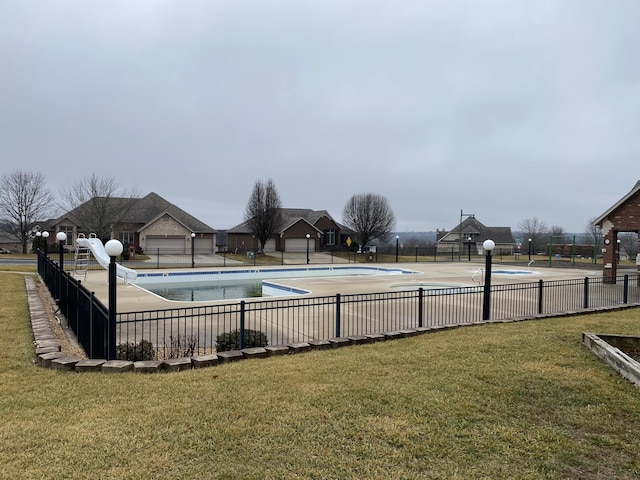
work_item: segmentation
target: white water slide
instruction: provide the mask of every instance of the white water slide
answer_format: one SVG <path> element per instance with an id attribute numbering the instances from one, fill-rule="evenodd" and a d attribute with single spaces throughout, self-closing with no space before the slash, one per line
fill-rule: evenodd
<path id="1" fill-rule="evenodd" d="M 110 258 L 106 251 L 104 246 L 100 239 L 96 238 L 94 235 L 89 238 L 80 237 L 76 239 L 77 245 L 80 247 L 89 249 L 99 264 L 104 268 L 108 270 L 110 262 Z M 134 270 L 123 266 L 116 262 L 116 275 L 121 278 L 126 282 L 134 281 L 137 277 L 137 272 Z"/>

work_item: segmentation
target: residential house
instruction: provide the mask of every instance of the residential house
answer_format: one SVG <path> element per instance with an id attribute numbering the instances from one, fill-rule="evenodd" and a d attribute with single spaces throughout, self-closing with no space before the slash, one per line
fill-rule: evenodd
<path id="1" fill-rule="evenodd" d="M 321 210 L 281 208 L 282 220 L 281 227 L 267 241 L 264 248 L 265 252 L 304 252 L 308 248 L 310 252 L 339 250 L 342 244 L 344 227 L 337 223 L 326 210 Z M 240 253 L 258 250 L 260 246 L 246 221 L 226 231 L 227 237 L 227 247 L 230 251 Z"/>
<path id="2" fill-rule="evenodd" d="M 483 242 L 488 239 L 493 240 L 496 246 L 494 252 L 496 254 L 513 254 L 517 249 L 516 243 L 512 234 L 510 227 L 488 227 L 484 225 L 473 216 L 469 216 L 465 220 L 450 231 L 437 230 L 437 247 L 439 251 L 443 250 L 457 254 L 464 254 L 470 252 L 473 254 L 483 254 Z"/>
<path id="3" fill-rule="evenodd" d="M 144 197 L 136 199 L 120 199 L 114 198 L 109 201 L 118 202 L 132 202 L 120 224 L 114 226 L 113 237 L 119 239 L 126 248 L 151 253 L 161 251 L 179 254 L 191 253 L 192 242 L 196 253 L 216 253 L 216 231 L 206 224 L 163 198 L 157 194 L 152 192 Z M 79 209 L 83 208 L 84 204 L 49 222 L 46 229 L 54 232 L 49 238 L 49 243 L 54 245 L 57 232 L 61 231 L 67 233 L 66 248 L 75 248 L 75 240 L 80 232 L 87 236 L 91 233 L 81 223 L 78 213 Z M 97 199 L 92 199 L 87 202 L 97 201 Z"/>

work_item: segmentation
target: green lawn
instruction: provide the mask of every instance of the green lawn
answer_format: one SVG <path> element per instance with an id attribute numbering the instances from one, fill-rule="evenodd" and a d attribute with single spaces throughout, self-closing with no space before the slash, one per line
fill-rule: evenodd
<path id="1" fill-rule="evenodd" d="M 167 374 L 68 374 L 32 366 L 33 353 L 23 277 L 15 273 L 0 273 L 0 479 L 90 478 L 363 479 L 500 479 L 527 478 L 633 479 L 640 477 L 640 391 L 617 375 L 580 344 L 582 331 L 640 335 L 640 310 L 575 317 L 469 327 L 384 343 L 260 360 L 249 360 L 201 370 Z"/>

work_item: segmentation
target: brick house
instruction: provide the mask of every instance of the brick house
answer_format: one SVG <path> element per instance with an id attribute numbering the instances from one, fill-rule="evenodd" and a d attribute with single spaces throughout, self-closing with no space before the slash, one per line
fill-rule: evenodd
<path id="1" fill-rule="evenodd" d="M 321 210 L 281 208 L 282 222 L 280 229 L 266 241 L 264 252 L 305 252 L 308 244 L 310 252 L 339 250 L 342 244 L 342 240 L 344 227 L 335 221 L 327 211 Z M 259 242 L 253 235 L 246 221 L 227 230 L 227 247 L 230 251 L 240 253 L 255 251 L 259 248 Z"/>
<path id="2" fill-rule="evenodd" d="M 516 252 L 516 243 L 512 234 L 510 227 L 488 227 L 484 225 L 473 216 L 470 216 L 450 231 L 438 230 L 436 235 L 437 247 L 439 251 L 455 252 L 457 254 L 461 254 L 466 253 L 470 250 L 472 254 L 483 254 L 483 242 L 488 239 L 493 240 L 496 246 L 494 252 L 510 255 Z"/>
<path id="3" fill-rule="evenodd" d="M 152 192 L 142 198 L 128 199 L 119 199 L 115 198 L 110 200 L 116 202 L 131 202 L 126 214 L 121 222 L 113 227 L 112 237 L 121 241 L 126 248 L 140 249 L 148 254 L 161 250 L 167 253 L 183 254 L 191 253 L 192 238 L 190 234 L 195 233 L 194 241 L 194 251 L 198 253 L 216 253 L 216 231 L 212 228 L 157 194 Z M 79 209 L 83 208 L 84 204 L 55 219 L 48 221 L 46 230 L 53 232 L 49 237 L 49 245 L 55 245 L 56 233 L 61 231 L 66 233 L 67 237 L 66 244 L 68 248 L 75 248 L 75 240 L 80 232 L 87 236 L 93 232 L 88 232 L 81 222 L 77 213 Z M 87 203 L 96 200 L 91 198 Z"/>
<path id="4" fill-rule="evenodd" d="M 638 233 L 640 229 L 640 181 L 638 181 L 632 189 L 624 196 L 602 214 L 593 221 L 592 225 L 600 228 L 602 232 L 604 245 L 602 250 L 603 256 L 603 277 L 610 280 L 611 283 L 615 283 L 615 279 L 617 274 L 618 234 L 622 232 L 633 232 Z M 636 255 L 636 263 L 640 273 L 640 255 Z"/>

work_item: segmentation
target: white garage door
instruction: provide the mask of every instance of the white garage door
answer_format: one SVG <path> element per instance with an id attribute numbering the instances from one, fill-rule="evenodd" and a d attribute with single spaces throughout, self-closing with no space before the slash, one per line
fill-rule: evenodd
<path id="1" fill-rule="evenodd" d="M 182 238 L 146 238 L 146 249 L 145 253 L 150 254 L 156 254 L 160 248 L 160 254 L 164 253 L 181 254 L 186 253 L 185 246 L 185 240 Z"/>
<path id="2" fill-rule="evenodd" d="M 275 252 L 276 250 L 276 240 L 273 238 L 269 238 L 265 244 L 264 251 L 267 252 Z"/>
<path id="3" fill-rule="evenodd" d="M 285 244 L 285 250 L 288 252 L 306 252 L 307 246 L 307 238 L 300 239 L 294 238 L 290 239 L 286 239 Z M 309 251 L 311 252 L 315 251 L 315 243 L 313 240 L 309 240 L 308 244 L 309 246 Z"/>
<path id="4" fill-rule="evenodd" d="M 200 238 L 196 237 L 194 246 L 196 254 L 209 254 L 214 252 L 213 247 L 213 238 Z"/>

